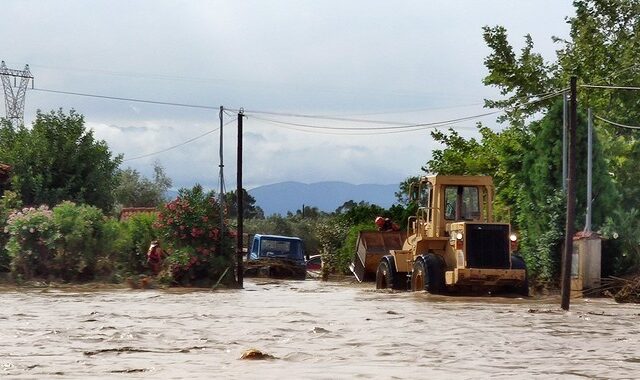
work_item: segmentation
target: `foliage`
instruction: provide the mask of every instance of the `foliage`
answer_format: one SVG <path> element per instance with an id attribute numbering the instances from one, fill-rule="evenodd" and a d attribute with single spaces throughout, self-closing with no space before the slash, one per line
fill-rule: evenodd
<path id="1" fill-rule="evenodd" d="M 329 273 L 345 267 L 345 263 L 341 261 L 343 259 L 339 254 L 340 249 L 343 245 L 347 234 L 347 225 L 341 220 L 335 218 L 322 221 L 322 222 L 317 225 L 317 234 L 319 242 L 319 246 L 323 264 L 322 273 L 323 281 L 328 278 Z"/>
<path id="2" fill-rule="evenodd" d="M 171 278 L 176 283 L 184 285 L 210 285 L 214 283 L 226 272 L 226 279 L 227 283 L 231 281 L 233 277 L 227 270 L 231 267 L 233 258 L 232 237 L 227 227 L 223 225 L 221 231 L 220 206 L 215 197 L 213 192 L 205 192 L 199 184 L 190 189 L 180 189 L 176 199 L 166 204 L 161 210 L 156 226 L 160 229 L 162 242 L 168 254 L 167 261 Z"/>
<path id="3" fill-rule="evenodd" d="M 523 119 L 533 114 L 549 103 L 544 101 L 539 103 L 529 104 L 529 97 L 547 93 L 555 87 L 557 83 L 554 79 L 554 75 L 557 69 L 556 65 L 545 63 L 541 55 L 533 52 L 534 43 L 530 34 L 525 35 L 525 44 L 519 57 L 517 57 L 507 39 L 507 30 L 501 26 L 492 27 L 484 26 L 483 35 L 485 41 L 492 52 L 483 62 L 490 72 L 483 80 L 484 85 L 498 86 L 502 95 L 511 95 L 507 100 L 485 100 L 485 106 L 489 108 L 500 108 L 506 110 L 506 116 L 500 118 L 500 120 L 510 119 L 513 124 L 520 124 Z"/>
<path id="4" fill-rule="evenodd" d="M 400 183 L 399 190 L 394 193 L 396 199 L 400 205 L 408 205 L 410 201 L 410 193 L 412 184 L 418 182 L 420 178 L 417 176 L 410 176 Z"/>
<path id="5" fill-rule="evenodd" d="M 12 164 L 12 188 L 19 193 L 24 204 L 45 204 L 52 206 L 66 200 L 93 205 L 106 211 L 113 207 L 113 191 L 116 185 L 116 171 L 121 161 L 121 156 L 113 157 L 105 142 L 95 140 L 93 132 L 85 128 L 83 116 L 72 110 L 67 114 L 60 111 L 47 113 L 38 112 L 31 129 L 20 126 L 15 128 L 9 123 L 5 122 L 0 129 L 0 161 Z"/>
<path id="6" fill-rule="evenodd" d="M 520 252 L 526 263 L 530 278 L 534 279 L 536 283 L 545 284 L 554 283 L 558 280 L 560 272 L 561 246 L 564 236 L 566 199 L 562 191 L 556 191 L 542 201 L 544 203 L 534 203 L 529 200 L 523 201 L 520 225 L 526 227 L 520 231 Z M 537 215 L 539 220 L 534 219 Z"/>
<path id="7" fill-rule="evenodd" d="M 16 193 L 11 191 L 5 191 L 0 199 L 0 272 L 6 272 L 10 271 L 10 258 L 5 248 L 9 238 L 8 234 L 5 230 L 9 216 L 13 211 L 21 208 L 22 204 Z"/>
<path id="8" fill-rule="evenodd" d="M 606 274 L 610 273 L 619 274 L 636 273 L 640 268 L 640 233 L 640 211 L 633 207 L 629 209 L 620 209 L 607 218 L 601 230 L 603 238 L 618 246 L 617 248 L 609 251 L 614 252 L 618 255 L 607 255 L 603 256 L 603 272 Z"/>
<path id="9" fill-rule="evenodd" d="M 56 244 L 56 250 L 52 262 L 52 274 L 66 281 L 73 280 L 83 280 L 92 279 L 95 274 L 95 267 L 99 245 L 99 235 L 104 217 L 101 211 L 95 207 L 84 205 L 79 205 L 66 201 L 53 208 L 53 220 L 57 229 L 59 238 Z"/>
<path id="10" fill-rule="evenodd" d="M 165 194 L 172 184 L 172 180 L 165 174 L 164 169 L 157 161 L 154 165 L 154 176 L 153 180 L 143 177 L 137 170 L 129 168 L 117 171 L 117 179 L 118 185 L 114 191 L 115 202 L 119 205 L 125 207 L 153 207 L 161 205 L 165 200 Z"/>
<path id="11" fill-rule="evenodd" d="M 127 254 L 131 251 L 132 243 L 131 235 L 127 228 L 127 222 L 121 222 L 113 218 L 107 218 L 102 224 L 99 233 L 99 254 L 96 260 L 96 275 L 105 278 L 109 276 L 110 280 L 117 283 L 121 281 L 123 272 L 130 273 L 134 271 L 128 267 Z M 144 270 L 140 269 L 135 273 L 140 273 Z"/>
<path id="12" fill-rule="evenodd" d="M 337 269 L 341 272 L 348 273 L 348 268 L 354 258 L 356 249 L 357 240 L 360 232 L 363 231 L 372 231 L 376 230 L 375 224 L 371 221 L 353 225 L 348 228 L 344 242 L 337 252 L 335 260 Z"/>
<path id="13" fill-rule="evenodd" d="M 140 273 L 145 272 L 148 268 L 146 260 L 146 254 L 151 242 L 159 238 L 159 231 L 154 226 L 159 217 L 154 213 L 135 213 L 126 220 L 119 223 L 120 228 L 121 240 L 118 244 L 116 251 L 119 255 L 118 260 L 125 272 L 132 273 Z"/>
<path id="14" fill-rule="evenodd" d="M 336 213 L 345 224 L 350 225 L 360 224 L 366 222 L 373 222 L 377 216 L 382 216 L 387 217 L 386 210 L 381 207 L 380 206 L 363 201 L 357 203 L 353 201 L 346 202 L 336 210 Z"/>
<path id="15" fill-rule="evenodd" d="M 422 169 L 427 172 L 448 175 L 485 175 L 492 176 L 496 192 L 494 208 L 494 215 L 497 220 L 517 221 L 518 211 L 518 198 L 521 187 L 519 175 L 522 171 L 522 157 L 525 153 L 529 142 L 533 137 L 530 132 L 522 128 L 509 128 L 499 132 L 495 132 L 484 126 L 478 124 L 478 131 L 480 135 L 480 142 L 474 138 L 466 139 L 451 128 L 447 134 L 435 130 L 431 136 L 445 147 L 440 150 L 434 150 L 432 157 Z"/>
<path id="16" fill-rule="evenodd" d="M 53 219 L 53 213 L 48 207 L 43 205 L 38 208 L 28 207 L 10 214 L 4 231 L 9 234 L 9 238 L 6 249 L 11 260 L 11 270 L 14 275 L 27 279 L 37 276 L 48 277 L 55 252 L 56 242 L 60 237 Z"/>
<path id="17" fill-rule="evenodd" d="M 256 205 L 256 199 L 252 196 L 243 188 L 242 191 L 243 199 L 243 216 L 245 219 L 254 218 L 264 218 L 264 211 L 260 207 Z M 226 213 L 228 218 L 237 218 L 238 213 L 237 210 L 238 205 L 237 200 L 238 200 L 236 192 L 227 192 L 225 195 L 225 205 Z"/>
<path id="18" fill-rule="evenodd" d="M 508 107 L 507 115 L 512 124 L 506 129 L 523 128 L 526 118 L 540 113 L 557 114 L 553 109 L 555 101 L 551 98 L 522 106 L 528 97 L 545 93 L 552 93 L 567 86 L 571 75 L 577 76 L 580 84 L 627 86 L 637 86 L 640 81 L 640 67 L 637 62 L 637 52 L 640 45 L 640 0 L 575 0 L 574 4 L 576 11 L 574 16 L 568 19 L 570 27 L 570 39 L 553 38 L 559 46 L 556 63 L 545 63 L 538 54 L 533 53 L 533 42 L 529 36 L 525 36 L 525 47 L 520 57 L 516 58 L 506 38 L 506 30 L 501 27 L 485 28 L 485 40 L 492 51 L 485 63 L 489 71 L 484 83 L 499 87 L 502 94 L 510 96 L 505 100 L 495 101 L 487 100 L 486 104 L 491 107 Z M 602 223 L 606 215 L 622 215 L 627 210 L 617 210 L 614 201 L 618 193 L 624 204 L 638 204 L 640 200 L 640 178 L 637 174 L 637 163 L 640 158 L 640 139 L 635 131 L 618 127 L 596 118 L 595 123 L 596 137 L 599 141 L 594 156 L 601 159 L 595 163 L 594 181 L 601 180 L 595 194 L 594 215 L 594 226 Z M 635 125 L 640 118 L 637 91 L 580 87 L 578 93 L 579 107 L 591 107 L 595 115 L 621 124 Z M 611 242 L 605 244 L 605 255 L 609 257 L 633 257 L 627 244 Z M 538 179 L 529 183 L 538 187 L 538 194 L 532 196 L 539 205 L 545 195 L 540 189 L 557 188 L 557 182 L 542 182 Z M 530 165 L 538 175 L 545 171 L 545 163 L 554 165 L 547 154 L 534 165 Z M 633 264 L 627 260 L 619 260 L 610 268 L 620 273 L 625 272 L 622 263 Z M 554 141 L 547 139 L 546 145 L 557 152 L 557 128 Z M 579 140 L 583 139 L 585 123 L 581 121 L 578 126 Z M 578 185 L 584 181 L 583 171 L 578 170 Z M 628 231 L 628 236 L 640 235 L 640 228 L 633 232 Z M 625 220 L 621 217 L 613 217 L 607 223 Z M 541 220 L 538 227 L 546 225 L 549 220 Z M 579 196 L 577 211 L 583 210 Z M 547 137 L 551 137 L 553 131 L 547 128 Z M 581 149 L 584 145 L 579 141 L 577 146 Z M 532 199 L 530 191 L 526 198 Z"/>

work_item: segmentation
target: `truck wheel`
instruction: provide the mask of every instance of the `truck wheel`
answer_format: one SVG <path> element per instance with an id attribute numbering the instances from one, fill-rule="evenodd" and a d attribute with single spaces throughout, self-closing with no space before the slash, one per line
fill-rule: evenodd
<path id="1" fill-rule="evenodd" d="M 427 271 L 425 267 L 424 262 L 422 258 L 418 258 L 414 263 L 411 278 L 411 291 L 420 291 L 427 290 L 428 276 Z"/>
<path id="2" fill-rule="evenodd" d="M 429 253 L 423 256 L 426 271 L 425 282 L 425 290 L 432 294 L 441 294 L 445 291 L 444 270 L 444 264 L 441 258 L 437 255 L 433 253 Z"/>
<path id="3" fill-rule="evenodd" d="M 521 285 L 515 286 L 510 289 L 513 293 L 527 297 L 529 296 L 529 290 L 528 275 L 525 261 L 522 257 L 515 255 L 511 255 L 511 269 L 525 269 L 525 280 Z"/>
<path id="4" fill-rule="evenodd" d="M 395 268 L 395 263 L 393 257 L 384 257 L 380 262 L 377 269 L 376 276 L 376 289 L 397 289 L 397 284 L 398 278 Z"/>

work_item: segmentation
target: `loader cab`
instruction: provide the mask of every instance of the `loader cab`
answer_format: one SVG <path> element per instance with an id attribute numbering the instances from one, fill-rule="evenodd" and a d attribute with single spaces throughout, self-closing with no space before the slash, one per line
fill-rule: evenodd
<path id="1" fill-rule="evenodd" d="M 444 185 L 444 219 L 447 221 L 479 221 L 481 216 L 480 209 L 480 190 L 478 186 Z"/>
<path id="2" fill-rule="evenodd" d="M 423 177 L 412 186 L 410 198 L 419 205 L 418 214 L 410 227 L 418 233 L 428 237 L 441 237 L 448 236 L 448 227 L 451 223 L 464 222 L 492 222 L 493 185 L 490 177 L 482 176 L 438 176 Z"/>

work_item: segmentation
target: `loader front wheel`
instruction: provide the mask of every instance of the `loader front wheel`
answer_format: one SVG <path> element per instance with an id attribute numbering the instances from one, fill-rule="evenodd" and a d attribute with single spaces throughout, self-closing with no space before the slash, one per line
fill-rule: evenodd
<path id="1" fill-rule="evenodd" d="M 382 259 L 379 264 L 377 269 L 376 276 L 376 289 L 393 289 L 394 287 L 396 274 L 395 267 L 390 265 L 389 261 Z"/>
<path id="2" fill-rule="evenodd" d="M 422 257 L 425 269 L 425 290 L 432 294 L 443 294 L 446 288 L 444 274 L 444 262 L 441 257 L 433 253 L 428 253 Z"/>
<path id="3" fill-rule="evenodd" d="M 423 259 L 419 259 L 414 262 L 413 269 L 411 277 L 411 291 L 420 291 L 427 290 L 428 275 Z"/>

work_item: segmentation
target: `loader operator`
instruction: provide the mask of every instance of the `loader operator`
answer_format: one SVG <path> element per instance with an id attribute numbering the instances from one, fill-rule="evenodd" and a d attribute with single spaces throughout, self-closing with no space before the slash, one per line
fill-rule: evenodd
<path id="1" fill-rule="evenodd" d="M 382 232 L 391 231 L 399 231 L 399 226 L 391 221 L 389 218 L 384 218 L 380 216 L 379 216 L 375 219 L 375 223 L 378 229 L 378 231 L 384 231 Z"/>

